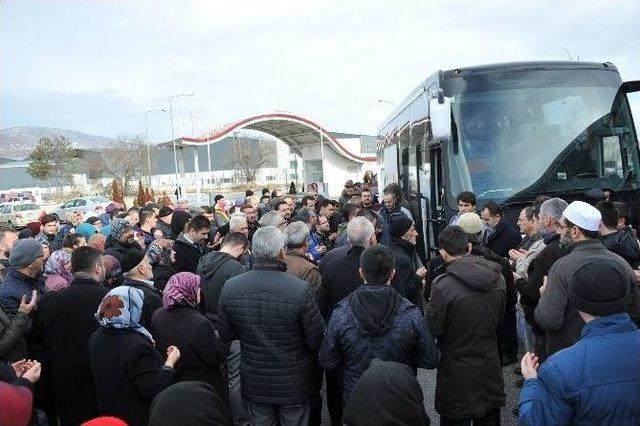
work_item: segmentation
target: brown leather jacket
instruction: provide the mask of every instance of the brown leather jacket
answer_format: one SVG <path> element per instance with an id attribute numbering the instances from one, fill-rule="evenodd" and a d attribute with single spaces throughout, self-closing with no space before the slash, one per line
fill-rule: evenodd
<path id="1" fill-rule="evenodd" d="M 289 249 L 286 256 L 285 262 L 287 266 L 287 273 L 288 273 L 307 282 L 313 291 L 317 300 L 322 280 L 321 275 L 317 265 L 304 253 L 302 249 Z"/>

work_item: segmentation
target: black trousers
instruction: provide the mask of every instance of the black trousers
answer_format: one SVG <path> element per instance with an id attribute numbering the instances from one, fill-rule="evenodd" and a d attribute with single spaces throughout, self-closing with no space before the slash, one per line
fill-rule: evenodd
<path id="1" fill-rule="evenodd" d="M 442 418 L 440 420 L 440 425 L 443 426 L 498 426 L 501 424 L 500 415 L 500 408 L 495 408 L 487 413 L 485 416 L 478 418 L 473 418 L 461 420 L 449 420 Z"/>
<path id="2" fill-rule="evenodd" d="M 326 388 L 326 394 L 327 406 L 329 413 L 331 424 L 335 426 L 342 426 L 343 410 L 343 373 L 342 369 L 337 369 L 333 370 L 325 370 Z"/>

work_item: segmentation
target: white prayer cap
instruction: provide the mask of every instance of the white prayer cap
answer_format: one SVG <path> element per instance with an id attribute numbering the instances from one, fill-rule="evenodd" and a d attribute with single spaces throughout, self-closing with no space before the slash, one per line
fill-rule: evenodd
<path id="1" fill-rule="evenodd" d="M 602 219 L 600 211 L 588 203 L 581 201 L 574 201 L 567 206 L 562 215 L 573 224 L 587 231 L 598 231 Z"/>

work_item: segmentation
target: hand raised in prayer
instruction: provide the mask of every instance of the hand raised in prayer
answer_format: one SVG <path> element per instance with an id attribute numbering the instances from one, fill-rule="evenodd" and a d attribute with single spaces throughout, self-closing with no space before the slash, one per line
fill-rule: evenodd
<path id="1" fill-rule="evenodd" d="M 38 298 L 36 290 L 32 290 L 32 294 L 29 302 L 27 304 L 27 297 L 23 294 L 21 301 L 18 311 L 24 313 L 28 315 L 36 308 Z"/>
<path id="2" fill-rule="evenodd" d="M 537 378 L 537 371 L 539 367 L 539 361 L 537 356 L 533 353 L 527 352 L 523 357 L 521 361 L 521 371 L 523 376 L 525 380 L 529 379 L 533 379 Z"/>
<path id="3" fill-rule="evenodd" d="M 41 371 L 41 365 L 38 361 L 33 361 L 29 368 L 23 373 L 22 378 L 29 380 L 32 384 L 38 381 L 40 377 Z"/>
<path id="4" fill-rule="evenodd" d="M 165 365 L 171 368 L 173 368 L 178 360 L 179 360 L 181 355 L 179 349 L 175 346 L 169 346 L 167 349 L 167 359 L 165 363 Z"/>
<path id="5" fill-rule="evenodd" d="M 543 284 L 540 288 L 539 291 L 541 297 L 546 290 L 548 281 L 547 279 L 547 276 L 544 276 L 543 279 Z"/>

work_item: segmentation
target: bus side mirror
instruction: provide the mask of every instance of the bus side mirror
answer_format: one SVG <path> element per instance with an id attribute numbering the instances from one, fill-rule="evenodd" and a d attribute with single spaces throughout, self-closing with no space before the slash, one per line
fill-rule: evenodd
<path id="1" fill-rule="evenodd" d="M 444 142 L 444 140 L 451 140 L 451 102 L 449 98 L 444 97 L 441 103 L 439 98 L 431 98 L 429 104 L 429 111 L 432 135 L 432 140 L 437 141 Z"/>

